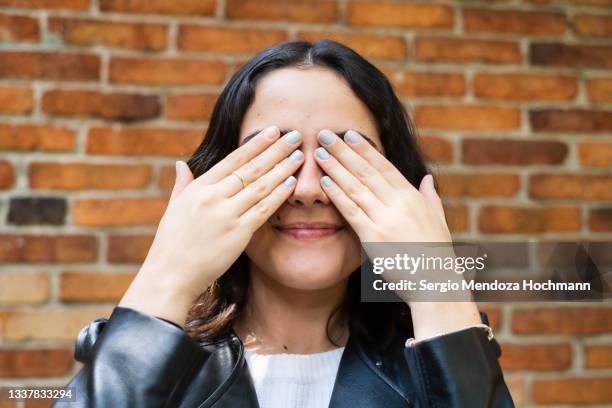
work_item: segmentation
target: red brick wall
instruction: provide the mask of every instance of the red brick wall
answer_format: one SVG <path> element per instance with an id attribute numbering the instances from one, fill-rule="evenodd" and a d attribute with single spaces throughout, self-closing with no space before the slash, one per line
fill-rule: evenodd
<path id="1" fill-rule="evenodd" d="M 200 141 L 215 100 L 227 79 L 252 53 L 285 39 L 335 38 L 362 53 L 387 73 L 418 126 L 421 145 L 434 167 L 455 236 L 485 239 L 535 237 L 559 239 L 612 237 L 612 0 L 407 1 L 388 3 L 374 1 L 220 0 L 0 0 L 0 268 L 0 384 L 65 383 L 80 367 L 72 361 L 73 341 L 80 328 L 96 317 L 108 315 L 144 259 L 174 180 L 174 160 L 188 158 Z M 485 304 L 504 349 L 502 362 L 515 399 L 519 406 L 612 404 L 612 308 L 599 304 Z"/>

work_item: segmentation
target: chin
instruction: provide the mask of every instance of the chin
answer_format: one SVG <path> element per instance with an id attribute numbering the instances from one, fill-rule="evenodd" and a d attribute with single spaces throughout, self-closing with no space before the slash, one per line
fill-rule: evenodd
<path id="1" fill-rule="evenodd" d="M 299 257 L 293 257 L 290 261 L 281 262 L 271 266 L 265 271 L 269 276 L 283 285 L 294 289 L 305 290 L 319 290 L 328 288 L 334 286 L 348 278 L 352 270 L 344 270 L 343 265 L 333 262 L 328 259 L 315 260 L 311 259 L 302 259 Z"/>

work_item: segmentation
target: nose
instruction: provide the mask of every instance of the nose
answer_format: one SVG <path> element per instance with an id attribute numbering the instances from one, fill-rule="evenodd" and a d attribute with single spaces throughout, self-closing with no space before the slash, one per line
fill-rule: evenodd
<path id="1" fill-rule="evenodd" d="M 324 174 L 321 169 L 317 164 L 313 156 L 315 150 L 304 150 L 305 155 L 304 162 L 295 175 L 296 179 L 296 185 L 293 192 L 288 201 L 291 205 L 300 206 L 312 206 L 316 204 L 321 204 L 330 205 L 329 199 L 321 187 L 320 180 Z"/>

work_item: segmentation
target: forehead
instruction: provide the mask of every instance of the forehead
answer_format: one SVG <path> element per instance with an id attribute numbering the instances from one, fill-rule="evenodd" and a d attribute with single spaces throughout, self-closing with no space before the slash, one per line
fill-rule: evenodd
<path id="1" fill-rule="evenodd" d="M 316 135 L 318 131 L 325 128 L 334 131 L 354 129 L 367 135 L 379 145 L 380 141 L 372 114 L 365 105 L 354 93 L 346 81 L 335 72 L 327 68 L 314 66 L 305 69 L 294 67 L 278 69 L 264 75 L 257 84 L 254 101 L 245 115 L 241 128 L 240 136 L 241 140 L 255 130 L 271 125 L 276 125 L 282 129 L 297 129 L 305 135 Z"/>

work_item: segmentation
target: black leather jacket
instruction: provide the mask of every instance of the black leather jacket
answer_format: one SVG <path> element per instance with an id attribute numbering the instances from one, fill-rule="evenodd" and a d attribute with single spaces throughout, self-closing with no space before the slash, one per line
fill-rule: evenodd
<path id="1" fill-rule="evenodd" d="M 76 341 L 75 358 L 85 364 L 65 387 L 72 387 L 77 402 L 54 402 L 53 408 L 99 407 L 179 407 L 252 408 L 259 407 L 256 394 L 243 352 L 245 348 L 233 331 L 222 341 L 206 345 L 197 343 L 175 324 L 130 308 L 116 306 L 109 319 L 101 318 L 93 321 L 81 331 Z M 489 341 L 484 329 L 473 327 L 420 342 L 410 347 L 404 345 L 406 338 L 398 339 L 397 345 L 383 355 L 373 354 L 351 335 L 342 356 L 329 407 L 336 408 L 383 407 L 387 408 L 412 407 L 483 407 L 506 408 L 514 405 L 498 362 L 501 351 L 495 339 Z M 481 313 L 482 321 L 488 324 L 486 314 Z"/>

